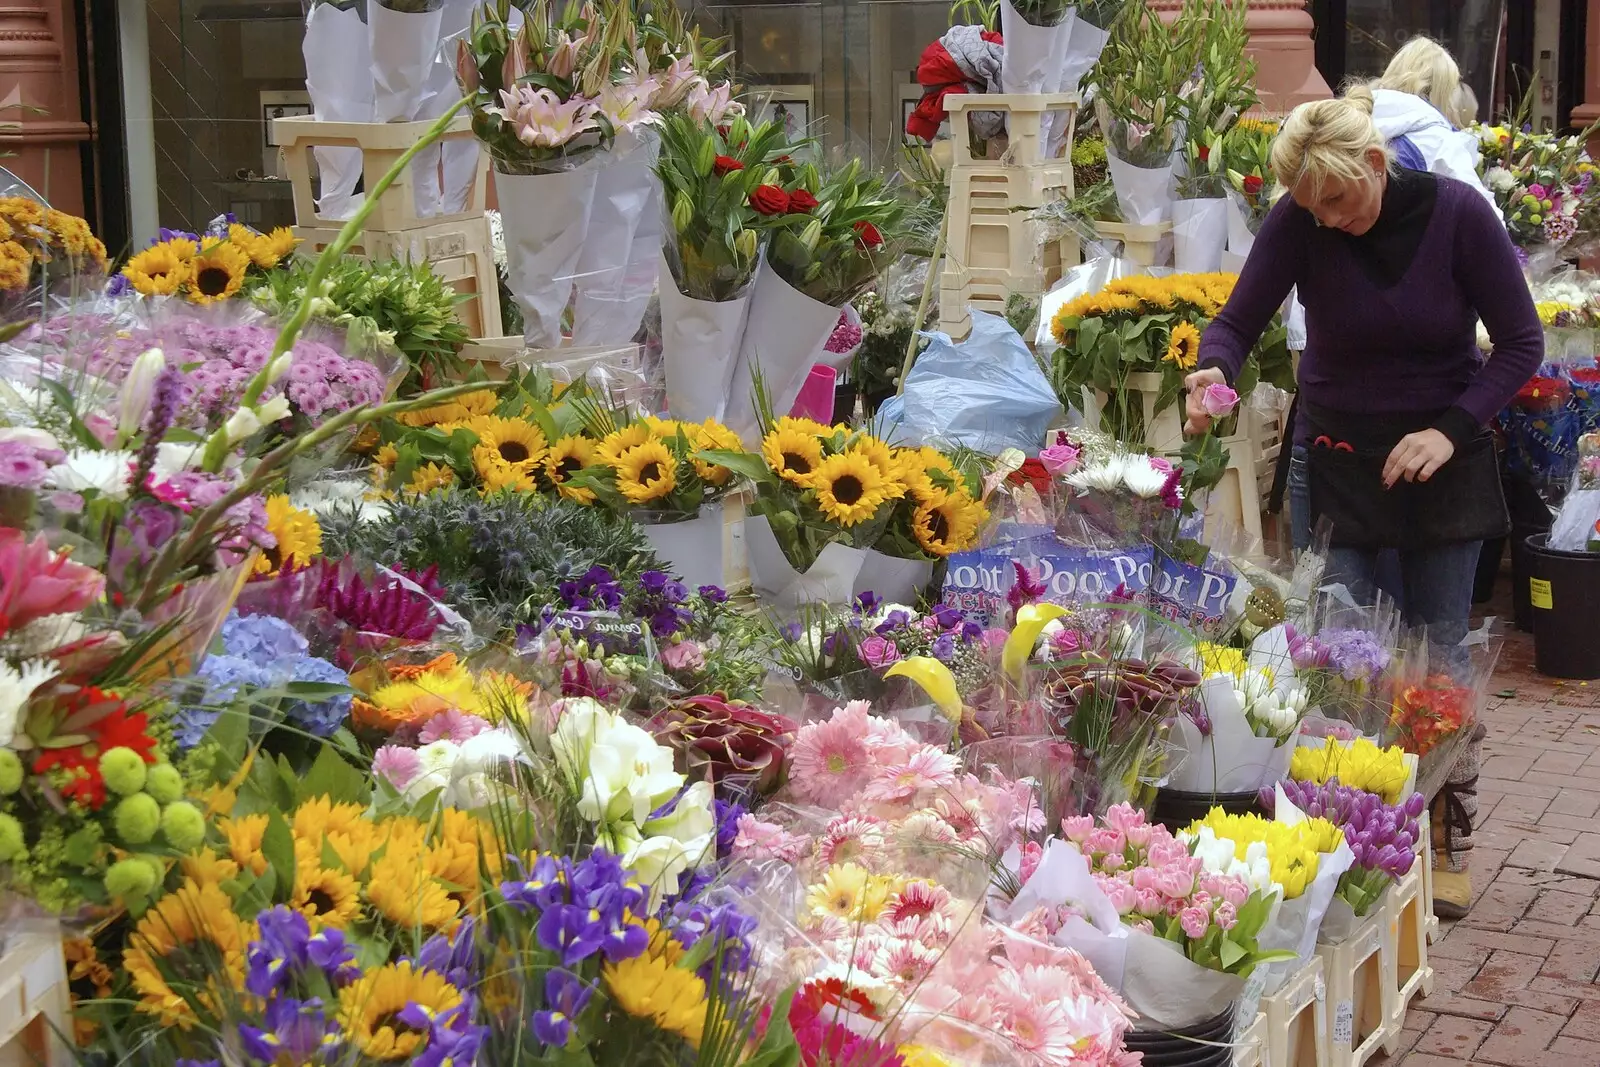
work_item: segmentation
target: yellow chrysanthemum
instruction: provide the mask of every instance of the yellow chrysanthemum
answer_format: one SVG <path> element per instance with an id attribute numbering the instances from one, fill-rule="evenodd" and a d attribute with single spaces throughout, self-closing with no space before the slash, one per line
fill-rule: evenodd
<path id="1" fill-rule="evenodd" d="M 192 261 L 192 275 L 187 284 L 186 294 L 193 303 L 208 305 L 230 298 L 240 291 L 250 266 L 250 260 L 247 254 L 229 242 L 219 242 L 203 249 Z"/>
<path id="2" fill-rule="evenodd" d="M 650 440 L 653 436 L 648 425 L 642 422 L 636 422 L 606 435 L 597 446 L 595 452 L 595 462 L 613 467 L 625 452 Z"/>
<path id="3" fill-rule="evenodd" d="M 581 435 L 571 435 L 560 439 L 551 447 L 545 459 L 545 476 L 562 497 L 584 504 L 592 504 L 597 497 L 593 490 L 567 484 L 571 476 L 594 462 L 596 443 L 591 439 Z"/>
<path id="4" fill-rule="evenodd" d="M 395 418 L 404 425 L 415 427 L 424 427 L 450 422 L 463 422 L 478 416 L 489 416 L 499 402 L 494 390 L 485 389 L 467 394 L 445 403 L 399 414 Z"/>
<path id="5" fill-rule="evenodd" d="M 742 450 L 742 444 L 737 434 L 723 424 L 709 418 L 692 429 L 691 442 L 697 450 L 713 450 L 736 451 Z M 732 476 L 730 469 L 696 458 L 693 463 L 699 477 L 709 485 L 721 486 L 727 483 Z"/>
<path id="6" fill-rule="evenodd" d="M 649 440 L 622 453 L 613 465 L 616 475 L 617 489 L 626 499 L 636 504 L 647 504 L 669 495 L 676 486 L 676 461 L 665 444 L 657 440 Z"/>
<path id="7" fill-rule="evenodd" d="M 46 217 L 44 208 L 36 201 L 28 197 L 20 196 L 0 197 L 0 213 L 16 224 L 23 226 L 38 226 L 43 224 Z"/>
<path id="8" fill-rule="evenodd" d="M 259 876 L 266 870 L 267 862 L 261 851 L 262 840 L 270 818 L 264 813 L 231 818 L 223 818 L 217 826 L 228 843 L 231 859 L 242 867 Z"/>
<path id="9" fill-rule="evenodd" d="M 1170 332 L 1169 346 L 1163 358 L 1167 362 L 1172 363 L 1184 371 L 1192 370 L 1198 363 L 1201 336 L 1197 328 L 1189 321 L 1180 321 L 1173 326 Z"/>
<path id="10" fill-rule="evenodd" d="M 231 900 L 218 885 L 185 882 L 178 890 L 160 899 L 139 921 L 122 962 L 140 999 L 136 1010 L 156 1017 L 161 1026 L 190 1030 L 198 1021 L 188 997 L 214 1011 L 221 1007 L 213 978 L 199 979 L 200 975 L 216 975 L 218 967 L 234 992 L 243 992 L 246 967 L 245 947 L 255 936 L 254 924 L 246 924 L 233 913 Z M 162 965 L 192 977 L 184 984 L 188 999 L 171 988 L 162 972 Z"/>
<path id="11" fill-rule="evenodd" d="M 602 976 L 613 1001 L 621 1010 L 636 1017 L 651 1019 L 660 1029 L 680 1035 L 697 1050 L 703 1040 L 707 1005 L 705 983 L 695 973 L 679 966 L 684 950 L 652 919 L 646 924 L 651 933 L 649 948 L 641 956 L 603 967 Z"/>
<path id="12" fill-rule="evenodd" d="M 194 242 L 185 238 L 175 238 L 151 246 L 131 258 L 122 272 L 136 291 L 144 295 L 172 295 L 193 277 L 193 259 L 198 250 Z"/>
<path id="13" fill-rule="evenodd" d="M 871 518 L 891 495 L 891 483 L 884 479 L 872 462 L 858 452 L 846 452 L 825 458 L 805 483 L 815 494 L 818 507 L 829 520 L 847 528 Z"/>
<path id="14" fill-rule="evenodd" d="M 413 967 L 409 960 L 371 970 L 339 992 L 339 1024 L 343 1035 L 365 1056 L 382 1061 L 408 1060 L 425 1046 L 428 1036 L 427 1029 L 415 1029 L 400 1021 L 398 1016 L 408 1005 L 415 1004 L 432 1016 L 446 1012 L 461 1004 L 462 994 L 442 976 L 432 971 Z"/>
<path id="15" fill-rule="evenodd" d="M 32 276 L 33 256 L 18 242 L 8 240 L 0 243 L 0 290 L 14 290 L 26 286 Z"/>
<path id="16" fill-rule="evenodd" d="M 456 478 L 455 471 L 450 467 L 431 462 L 414 469 L 404 489 L 413 493 L 425 493 L 441 489 L 446 489 L 455 484 Z"/>
<path id="17" fill-rule="evenodd" d="M 297 865 L 295 889 L 290 901 L 290 906 L 305 915 L 313 929 L 323 926 L 345 929 L 361 918 L 360 886 L 354 877 L 342 871 L 327 869 L 314 861 Z"/>
<path id="18" fill-rule="evenodd" d="M 974 500 L 963 491 L 946 492 L 940 489 L 934 489 L 931 496 L 918 506 L 912 517 L 912 532 L 920 547 L 931 555 L 942 557 L 970 548 L 975 541 L 978 531 L 988 514 L 983 504 Z"/>
<path id="19" fill-rule="evenodd" d="M 802 430 L 786 427 L 776 427 L 763 439 L 762 454 L 769 468 L 785 480 L 803 487 L 823 461 L 822 444 L 816 436 Z"/>
<path id="20" fill-rule="evenodd" d="M 321 527 L 313 513 L 293 507 L 286 495 L 277 495 L 268 498 L 265 505 L 267 517 L 266 529 L 276 538 L 276 546 L 261 553 L 255 565 L 255 574 L 276 575 L 283 569 L 294 570 L 308 565 L 312 559 L 321 554 Z"/>

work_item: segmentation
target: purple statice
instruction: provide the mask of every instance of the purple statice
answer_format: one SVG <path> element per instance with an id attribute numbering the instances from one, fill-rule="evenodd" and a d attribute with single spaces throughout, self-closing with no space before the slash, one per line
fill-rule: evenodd
<path id="1" fill-rule="evenodd" d="M 199 244 L 199 236 L 192 232 L 160 226 L 155 242 L 156 244 L 174 240 L 187 240 Z"/>
<path id="2" fill-rule="evenodd" d="M 1391 657 L 1388 649 L 1382 645 L 1371 631 L 1349 628 L 1336 628 L 1321 631 L 1317 636 L 1327 651 L 1326 665 L 1349 682 L 1369 681 L 1375 678 L 1388 666 Z"/>
<path id="3" fill-rule="evenodd" d="M 59 463 L 65 456 L 59 449 L 42 449 L 21 439 L 0 440 L 0 486 L 32 490 L 41 489 L 48 477 L 51 463 Z"/>
<path id="4" fill-rule="evenodd" d="M 595 564 L 579 578 L 562 581 L 558 586 L 558 593 L 569 608 L 578 611 L 616 610 L 620 606 L 623 597 L 622 588 L 608 568 Z"/>

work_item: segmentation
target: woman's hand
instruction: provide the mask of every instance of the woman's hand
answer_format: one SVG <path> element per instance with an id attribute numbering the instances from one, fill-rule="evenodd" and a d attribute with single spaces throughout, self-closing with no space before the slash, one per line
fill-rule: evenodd
<path id="1" fill-rule="evenodd" d="M 1385 488 L 1390 488 L 1401 478 L 1413 482 L 1424 482 L 1453 456 L 1454 447 L 1449 438 L 1437 429 L 1430 428 L 1409 434 L 1399 441 L 1388 457 L 1382 475 Z"/>
<path id="2" fill-rule="evenodd" d="M 1186 393 L 1186 422 L 1184 428 L 1184 434 L 1192 436 L 1203 433 L 1210 427 L 1212 420 L 1202 405 L 1201 398 L 1206 386 L 1214 384 L 1227 385 L 1226 378 L 1221 370 L 1213 367 L 1192 372 L 1183 380 Z"/>

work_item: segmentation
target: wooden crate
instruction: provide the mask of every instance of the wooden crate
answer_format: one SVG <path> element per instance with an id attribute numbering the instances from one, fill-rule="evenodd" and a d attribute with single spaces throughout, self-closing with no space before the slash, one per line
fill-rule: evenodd
<path id="1" fill-rule="evenodd" d="M 1234 1046 L 1233 1067 L 1277 1067 L 1269 1058 L 1266 1047 L 1266 1017 L 1259 1011 L 1253 1023 L 1235 1037 Z"/>
<path id="2" fill-rule="evenodd" d="M 1260 1014 L 1265 1023 L 1265 1061 L 1272 1067 L 1327 1067 L 1329 1047 L 1328 1012 L 1323 960 L 1320 955 L 1314 955 L 1274 995 L 1260 999 Z"/>
<path id="3" fill-rule="evenodd" d="M 1317 952 L 1323 963 L 1327 1002 L 1329 1035 L 1327 1067 L 1360 1067 L 1392 1041 L 1395 995 L 1386 978 L 1395 970 L 1392 959 L 1396 946 L 1388 939 L 1387 903 L 1380 903 L 1345 942 L 1337 945 L 1318 945 Z"/>
<path id="4" fill-rule="evenodd" d="M 368 260 L 394 258 L 415 262 L 427 262 L 442 281 L 471 298 L 457 304 L 457 314 L 473 338 L 497 338 L 502 328 L 499 281 L 493 253 L 492 237 L 487 217 L 481 212 L 475 215 L 457 216 L 396 230 L 383 230 L 370 226 L 351 247 L 348 254 Z M 301 252 L 315 256 L 338 238 L 340 226 L 295 226 L 295 235 L 301 239 Z"/>
<path id="5" fill-rule="evenodd" d="M 361 149 L 363 160 L 363 188 L 371 190 L 408 149 L 424 136 L 433 123 L 429 121 L 385 123 L 343 122 L 322 122 L 311 116 L 272 119 L 291 183 L 297 223 L 301 227 L 339 229 L 343 221 L 317 214 L 311 178 L 312 149 L 319 147 L 348 147 Z M 367 230 L 386 232 L 482 218 L 486 208 L 488 154 L 480 151 L 478 171 L 464 208 L 460 213 L 423 218 L 416 215 L 411 168 L 397 176 L 366 221 Z M 476 142 L 468 114 L 458 115 L 440 141 L 468 140 Z"/>
<path id="6" fill-rule="evenodd" d="M 75 1059 L 67 1043 L 72 1032 L 71 1004 L 66 967 L 59 934 L 40 934 L 23 935 L 10 940 L 0 962 L 0 1067 L 68 1067 Z"/>

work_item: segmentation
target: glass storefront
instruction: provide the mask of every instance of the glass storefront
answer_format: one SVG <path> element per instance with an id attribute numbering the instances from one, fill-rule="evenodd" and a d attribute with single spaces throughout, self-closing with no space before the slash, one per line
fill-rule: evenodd
<path id="1" fill-rule="evenodd" d="M 1345 76 L 1350 77 L 1373 77 L 1381 73 L 1394 53 L 1414 35 L 1421 34 L 1437 39 L 1456 57 L 1465 78 L 1480 101 L 1480 114 L 1487 113 L 1483 105 L 1491 100 L 1506 0 L 1346 0 L 1345 23 Z"/>

